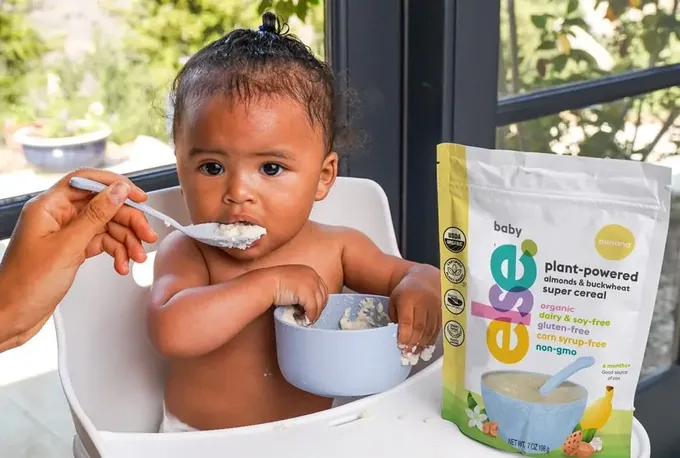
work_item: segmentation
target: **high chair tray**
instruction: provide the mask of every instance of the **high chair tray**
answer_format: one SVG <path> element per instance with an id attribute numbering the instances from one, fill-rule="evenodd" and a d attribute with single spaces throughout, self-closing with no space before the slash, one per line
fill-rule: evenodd
<path id="1" fill-rule="evenodd" d="M 455 425 L 441 418 L 440 413 L 442 398 L 441 359 L 393 390 L 320 413 L 273 424 L 219 431 L 167 434 L 140 434 L 102 433 L 108 456 L 121 457 L 153 456 L 182 457 L 275 456 L 279 458 L 332 458 L 389 456 L 394 457 L 438 457 L 447 456 L 489 458 L 518 456 L 493 449 L 465 437 Z M 640 423 L 635 419 L 631 458 L 650 458 L 650 443 L 646 432 Z"/>

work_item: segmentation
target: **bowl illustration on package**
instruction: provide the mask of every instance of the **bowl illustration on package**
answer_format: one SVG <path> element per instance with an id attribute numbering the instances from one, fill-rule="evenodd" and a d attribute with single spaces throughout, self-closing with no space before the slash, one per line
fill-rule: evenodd
<path id="1" fill-rule="evenodd" d="M 521 452 L 534 454 L 547 453 L 562 446 L 566 439 L 570 436 L 581 419 L 586 407 L 588 394 L 586 389 L 580 385 L 565 380 L 545 396 L 541 395 L 539 390 L 552 376 L 547 374 L 516 371 L 495 371 L 484 374 L 481 381 L 481 393 L 487 418 L 498 425 L 498 435 L 507 443 Z"/>

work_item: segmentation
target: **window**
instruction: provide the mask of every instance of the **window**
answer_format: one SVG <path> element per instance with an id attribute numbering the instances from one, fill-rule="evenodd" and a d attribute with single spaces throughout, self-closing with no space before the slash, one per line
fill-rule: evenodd
<path id="1" fill-rule="evenodd" d="M 680 60 L 680 3 L 676 1 L 618 0 L 557 0 L 540 3 L 523 0 L 502 0 L 501 5 L 501 41 L 498 91 L 500 100 L 496 144 L 498 148 L 647 161 L 677 167 L 677 155 L 680 150 L 680 78 L 677 64 Z M 661 280 L 642 373 L 643 380 L 668 368 L 677 360 L 677 327 L 680 275 L 678 252 L 680 218 L 674 198 L 670 227 Z"/>
<path id="2" fill-rule="evenodd" d="M 676 155 L 680 145 L 680 88 L 674 87 L 656 91 L 636 97 L 628 97 L 612 102 L 595 105 L 579 110 L 566 110 L 556 114 L 499 127 L 496 136 L 496 144 L 498 148 L 531 151 L 553 152 L 559 154 L 565 154 L 658 162 L 666 162 L 670 156 Z"/>
<path id="3" fill-rule="evenodd" d="M 415 261 L 438 264 L 435 147 L 440 141 L 453 141 L 489 148 L 493 146 L 567 154 L 592 154 L 676 164 L 680 74 L 680 9 L 679 0 L 437 0 L 396 2 L 392 0 L 129 0 L 122 2 L 79 0 L 0 0 L 0 196 L 0 230 L 0 238 L 9 235 L 25 197 L 10 197 L 24 192 L 38 175 L 44 181 L 31 187 L 39 191 L 61 175 L 45 174 L 26 164 L 22 150 L 10 146 L 17 124 L 34 122 L 37 111 L 62 114 L 43 94 L 54 88 L 56 69 L 61 68 L 65 75 L 60 82 L 78 102 L 71 117 L 104 117 L 111 129 L 110 142 L 118 146 L 117 161 L 126 157 L 125 145 L 140 136 L 159 149 L 168 143 L 165 119 L 167 84 L 184 58 L 229 27 L 258 25 L 258 8 L 271 8 L 290 17 L 291 30 L 331 61 L 335 71 L 346 78 L 361 104 L 346 106 L 342 122 L 351 122 L 362 141 L 363 151 L 342 158 L 342 173 L 374 179 L 385 189 L 404 256 Z M 655 458 L 680 456 L 674 413 L 680 406 L 677 384 L 680 373 L 676 311 L 680 288 L 680 234 L 675 203 L 652 331 L 649 340 L 636 414 L 650 434 Z M 172 158 L 149 148 L 136 164 L 125 169 L 125 160 L 108 166 L 133 173 L 134 179 L 148 191 L 176 184 Z M 65 83 L 74 73 L 89 84 L 103 77 L 99 98 L 89 99 Z M 84 78 L 82 59 L 91 59 L 97 71 Z M 17 103 L 35 94 L 36 105 Z M 21 178 L 9 181 L 13 173 L 24 173 Z M 106 9 L 105 4 L 117 4 L 118 10 Z M 659 378 L 650 375 L 669 367 Z"/>
<path id="4" fill-rule="evenodd" d="M 324 6 L 320 0 L 308 0 L 291 9 L 292 2 L 235 0 L 217 2 L 205 0 L 182 1 L 134 0 L 124 2 L 5 0 L 0 3 L 0 239 L 10 233 L 24 195 L 41 191 L 56 182 L 65 172 L 81 166 L 103 167 L 118 173 L 162 177 L 153 187 L 174 185 L 174 152 L 169 142 L 166 112 L 170 84 L 184 61 L 201 47 L 232 29 L 240 27 L 258 27 L 262 10 L 269 8 L 288 19 L 290 29 L 323 58 L 324 52 Z"/>
<path id="5" fill-rule="evenodd" d="M 658 163 L 672 167 L 677 165 L 677 153 L 680 148 L 680 105 L 676 104 L 680 97 L 678 87 L 660 90 L 640 96 L 627 98 L 578 110 L 573 110 L 501 127 L 497 131 L 497 148 L 549 152 L 561 154 L 636 160 Z M 680 293 L 680 187 L 675 184 L 671 219 L 662 272 L 642 374 L 643 379 L 670 367 L 676 357 L 675 341 Z"/>
<path id="6" fill-rule="evenodd" d="M 676 0 L 554 0 L 539 2 L 528 0 L 503 0 L 501 4 L 501 49 L 499 93 L 501 98 L 542 88 L 551 87 L 566 83 L 595 79 L 605 76 L 666 65 L 680 62 L 680 6 Z"/>
<path id="7" fill-rule="evenodd" d="M 495 147 L 550 153 L 601 156 L 653 161 L 677 168 L 679 153 L 680 71 L 679 2 L 675 0 L 551 0 L 540 2 L 529 0 L 486 0 L 480 3 L 461 0 L 434 0 L 430 2 L 407 2 L 408 12 L 404 79 L 408 86 L 405 122 L 408 144 L 405 175 L 406 254 L 410 259 L 438 263 L 437 230 L 436 177 L 432 157 L 437 142 L 450 141 L 488 148 Z M 654 457 L 680 457 L 680 443 L 674 430 L 664 425 L 676 423 L 672 414 L 659 416 L 659 412 L 676 412 L 680 405 L 677 387 L 680 370 L 678 362 L 678 302 L 680 298 L 680 271 L 677 196 L 673 196 L 671 222 L 660 285 L 636 399 L 635 415 L 649 432 Z"/>
<path id="8" fill-rule="evenodd" d="M 646 161 L 677 167 L 677 155 L 680 150 L 680 97 L 678 65 L 680 54 L 679 25 L 680 11 L 678 2 L 614 1 L 554 1 L 541 6 L 532 3 L 521 6 L 521 18 L 512 19 L 523 0 L 504 0 L 501 21 L 502 52 L 499 61 L 499 112 L 496 145 L 500 148 Z M 643 380 L 669 368 L 677 359 L 677 327 L 680 275 L 678 252 L 680 218 L 674 198 L 666 252 L 656 305 L 641 376 Z M 592 37 L 599 30 L 610 29 L 609 39 L 582 41 L 589 46 L 578 47 L 572 33 L 563 32 L 564 23 Z M 595 50 L 613 63 L 606 72 L 595 57 Z M 658 67 L 620 77 L 606 75 L 648 67 Z M 507 123 L 514 104 L 516 122 Z M 531 105 L 539 111 L 522 110 L 522 104 Z M 645 90 L 640 87 L 654 79 L 658 80 Z M 661 81 L 666 73 L 672 77 L 668 81 Z M 636 80 L 626 83 L 628 77 Z"/>

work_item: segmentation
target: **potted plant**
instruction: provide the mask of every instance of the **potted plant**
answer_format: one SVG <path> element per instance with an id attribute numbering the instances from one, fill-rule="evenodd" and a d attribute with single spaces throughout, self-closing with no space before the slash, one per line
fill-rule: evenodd
<path id="1" fill-rule="evenodd" d="M 44 87 L 39 85 L 25 95 L 23 102 L 23 111 L 19 115 L 24 126 L 15 131 L 12 137 L 13 142 L 21 147 L 26 161 L 42 172 L 61 173 L 80 167 L 96 167 L 101 165 L 105 159 L 107 140 L 112 133 L 104 119 L 104 107 L 99 101 L 97 91 L 87 87 L 87 79 L 74 69 L 65 66 L 60 71 L 61 75 L 51 72 L 47 73 Z"/>
<path id="2" fill-rule="evenodd" d="M 98 103 L 93 103 L 84 117 L 73 119 L 69 116 L 69 112 L 65 109 L 57 116 L 37 121 L 32 125 L 21 128 L 14 133 L 13 140 L 22 147 L 25 158 L 32 165 L 43 172 L 63 173 L 79 167 L 96 167 L 101 165 L 105 158 L 107 138 L 111 135 L 111 129 L 99 119 L 103 111 L 103 107 Z"/>

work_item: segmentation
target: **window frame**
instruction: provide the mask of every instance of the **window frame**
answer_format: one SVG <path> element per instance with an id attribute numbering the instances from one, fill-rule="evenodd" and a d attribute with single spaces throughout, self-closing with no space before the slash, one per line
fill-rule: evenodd
<path id="1" fill-rule="evenodd" d="M 178 185 L 176 166 L 164 166 L 162 167 L 125 174 L 134 183 L 142 189 L 147 192 L 173 187 Z M 43 191 L 33 193 L 0 200 L 0 240 L 10 237 L 19 217 L 22 208 L 28 201 Z"/>
<path id="2" fill-rule="evenodd" d="M 465 130 L 456 129 L 457 123 L 464 123 L 458 118 L 470 115 L 470 106 L 477 108 L 477 97 L 471 106 L 469 97 L 477 84 L 497 97 L 497 87 L 491 88 L 487 80 L 489 74 L 497 75 L 500 40 L 495 43 L 496 49 L 490 52 L 485 42 L 489 30 L 499 30 L 500 14 L 499 0 L 490 8 L 486 2 L 470 2 L 463 0 L 439 0 L 426 3 L 430 9 L 441 12 L 454 9 L 437 21 L 430 17 L 420 26 L 421 30 L 427 28 L 430 36 L 438 33 L 431 29 L 439 27 L 443 42 L 442 47 L 455 55 L 444 58 L 444 62 L 454 62 L 452 76 L 449 68 L 439 69 L 444 76 L 428 75 L 431 81 L 443 80 L 444 87 L 438 95 L 453 106 L 442 107 L 441 120 L 448 120 L 451 110 L 454 114 L 447 124 L 453 124 L 453 130 L 443 125 L 441 139 L 480 147 L 495 148 L 496 127 L 512 123 L 524 121 L 570 109 L 575 109 L 646 93 L 680 84 L 680 63 L 626 73 L 591 81 L 572 84 L 505 98 L 494 102 L 496 108 L 493 114 L 488 113 L 487 100 L 474 116 L 477 122 L 465 124 Z M 671 367 L 639 382 L 635 400 L 635 417 L 642 423 L 649 434 L 655 458 L 680 456 L 680 439 L 673 426 L 678 422 L 671 413 L 680 410 L 680 399 L 677 389 L 680 378 L 680 354 L 676 354 L 675 360 Z M 410 235 L 409 225 L 427 233 L 427 239 L 408 237 L 406 254 L 427 253 L 425 261 L 433 260 L 436 253 L 432 247 L 438 240 L 432 227 L 432 219 L 436 220 L 436 215 L 430 215 L 425 226 L 420 227 L 422 214 L 436 210 L 436 203 L 415 199 L 407 207 L 406 229 Z M 482 42 L 482 51 L 474 53 L 474 63 L 462 64 L 469 49 L 465 44 Z M 421 184 L 433 179 L 431 173 L 415 172 L 409 169 L 410 181 Z M 418 124 L 419 113 L 410 106 L 407 127 Z M 419 28 L 413 22 L 426 14 L 412 15 L 409 31 Z M 453 97 L 445 96 L 452 91 L 445 87 L 454 80 Z M 677 322 L 674 348 L 677 353 L 679 336 Z M 434 147 L 431 143 L 426 146 L 434 155 Z M 437 71 L 436 65 L 431 64 L 430 71 Z M 409 66 L 408 71 L 419 72 Z M 409 186 L 406 191 L 411 192 L 413 186 Z"/>
<path id="3" fill-rule="evenodd" d="M 360 151 L 342 151 L 341 174 L 370 178 L 378 182 L 386 192 L 402 253 L 411 260 L 439 265 L 435 161 L 435 146 L 443 140 L 490 148 L 494 147 L 497 127 L 559 112 L 642 94 L 680 84 L 680 64 L 659 67 L 498 99 L 498 63 L 500 44 L 500 0 L 471 1 L 463 0 L 374 0 L 368 1 L 326 0 L 326 47 L 328 59 L 335 70 L 364 101 L 358 109 L 351 105 L 343 106 L 342 117 L 356 129 L 370 134 L 369 143 Z M 669 443 L 674 438 L 660 437 L 656 431 L 667 431 L 675 422 L 657 412 L 671 412 L 660 400 L 675 399 L 680 368 L 678 361 L 668 370 L 639 384 L 636 415 L 650 434 L 656 456 L 680 456 L 680 444 Z M 146 192 L 178 185 L 175 166 L 129 174 L 130 178 Z M 33 194 L 0 201 L 0 239 L 10 235 L 22 207 Z"/>
<path id="4" fill-rule="evenodd" d="M 402 251 L 408 259 L 439 266 L 436 173 L 436 146 L 443 141 L 493 148 L 495 141 L 495 122 L 497 107 L 497 78 L 499 27 L 499 16 L 488 13 L 500 9 L 500 0 L 469 1 L 441 0 L 429 0 L 425 3 L 417 0 L 405 0 L 408 16 L 405 76 L 408 89 L 405 127 L 408 139 L 404 193 L 406 202 L 405 235 Z M 479 34 L 478 25 L 468 20 L 483 16 L 487 21 L 484 33 Z M 437 52 L 421 52 L 432 48 Z M 468 41 L 472 35 L 475 41 Z"/>
<path id="5" fill-rule="evenodd" d="M 562 111 L 582 109 L 593 105 L 616 101 L 629 97 L 644 95 L 655 91 L 680 85 L 680 63 L 623 73 L 583 82 L 568 84 L 509 97 L 499 100 L 496 121 L 497 126 L 501 126 L 531 120 L 545 116 L 556 114 Z"/>
<path id="6" fill-rule="evenodd" d="M 351 1 L 347 0 L 325 0 L 326 56 L 340 83 L 340 114 L 342 122 L 349 126 L 358 144 L 339 151 L 341 160 L 341 175 L 370 178 L 378 183 L 386 193 L 398 241 L 402 238 L 404 222 L 404 203 L 402 197 L 405 149 L 404 135 L 400 134 L 404 129 L 403 43 L 404 3 L 390 0 Z"/>
<path id="7" fill-rule="evenodd" d="M 392 213 L 393 221 L 398 238 L 401 232 L 402 208 L 401 192 L 403 167 L 402 161 L 403 137 L 397 134 L 402 129 L 402 40 L 403 4 L 388 0 L 372 0 L 368 2 L 351 2 L 347 0 L 326 0 L 325 5 L 325 37 L 327 57 L 343 82 L 356 92 L 361 102 L 358 107 L 353 104 L 345 105 L 342 115 L 354 128 L 359 138 L 363 137 L 362 133 L 368 132 L 367 141 L 354 151 L 341 151 L 341 175 L 370 178 L 378 182 L 386 192 Z M 175 166 L 158 169 L 141 171 L 128 174 L 132 181 L 146 191 L 151 191 L 178 185 Z M 23 206 L 28 200 L 39 193 L 26 195 L 0 200 L 0 239 L 10 236 Z"/>

